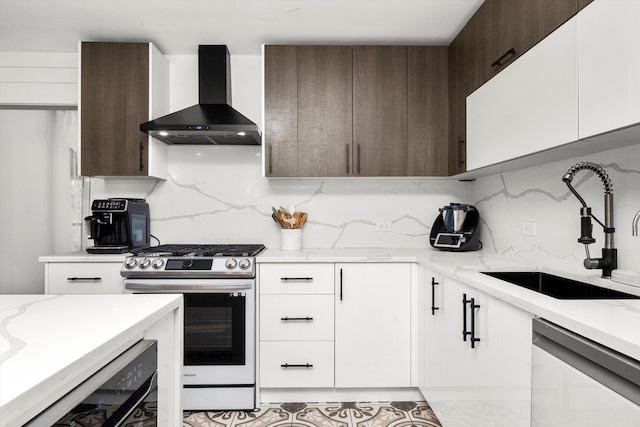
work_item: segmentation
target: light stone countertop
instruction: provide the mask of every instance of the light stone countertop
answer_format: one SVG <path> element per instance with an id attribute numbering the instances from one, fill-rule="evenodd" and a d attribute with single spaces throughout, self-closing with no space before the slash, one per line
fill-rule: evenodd
<path id="1" fill-rule="evenodd" d="M 304 249 L 297 251 L 268 249 L 257 257 L 258 264 L 304 262 L 308 263 L 391 262 L 416 263 L 423 266 L 433 273 L 453 278 L 465 284 L 575 332 L 640 361 L 640 300 L 558 300 L 482 274 L 481 271 L 519 271 L 540 270 L 549 273 L 640 296 L 640 288 L 623 284 L 600 278 L 601 271 L 590 271 L 577 266 L 540 266 L 522 261 L 508 259 L 497 254 L 485 255 L 481 252 L 448 252 L 431 249 L 398 249 L 343 248 L 339 249 Z"/>
<path id="2" fill-rule="evenodd" d="M 127 295 L 0 295 L 0 426 L 10 426 L 21 425 L 34 417 L 143 337 L 146 329 L 150 328 L 170 313 L 181 308 L 182 295 Z"/>
<path id="3" fill-rule="evenodd" d="M 75 262 L 79 263 L 90 262 L 103 263 L 101 262 L 110 263 L 122 263 L 127 256 L 131 255 L 130 253 L 116 254 L 91 254 L 85 251 L 79 251 L 77 252 L 72 252 L 59 254 L 40 256 L 39 258 L 39 262 Z"/>

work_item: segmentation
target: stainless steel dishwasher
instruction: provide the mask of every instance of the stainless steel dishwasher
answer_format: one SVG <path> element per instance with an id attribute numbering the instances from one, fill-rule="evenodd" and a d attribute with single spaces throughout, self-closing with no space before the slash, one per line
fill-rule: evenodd
<path id="1" fill-rule="evenodd" d="M 640 362 L 543 319 L 533 319 L 532 392 L 532 427 L 569 427 L 578 426 L 583 427 L 609 425 L 619 427 L 640 427 Z"/>

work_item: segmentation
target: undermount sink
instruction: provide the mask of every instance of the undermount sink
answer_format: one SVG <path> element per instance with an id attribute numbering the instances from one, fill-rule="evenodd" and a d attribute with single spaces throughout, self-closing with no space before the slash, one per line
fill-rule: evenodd
<path id="1" fill-rule="evenodd" d="M 483 274 L 514 284 L 539 293 L 558 299 L 576 300 L 601 299 L 640 299 L 639 296 L 604 288 L 586 283 L 538 271 L 528 271 L 526 272 L 483 272 Z"/>

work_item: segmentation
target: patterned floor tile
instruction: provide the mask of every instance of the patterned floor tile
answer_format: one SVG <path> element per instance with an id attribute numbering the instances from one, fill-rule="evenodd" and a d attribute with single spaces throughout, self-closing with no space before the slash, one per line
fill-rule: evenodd
<path id="1" fill-rule="evenodd" d="M 437 418 L 426 402 L 316 402 L 314 403 L 283 403 L 266 405 L 254 411 L 185 411 L 183 427 L 441 427 Z"/>

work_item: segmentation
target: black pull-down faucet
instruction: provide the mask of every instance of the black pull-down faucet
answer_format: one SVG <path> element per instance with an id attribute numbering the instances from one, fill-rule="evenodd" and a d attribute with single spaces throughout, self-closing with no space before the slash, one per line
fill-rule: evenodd
<path id="1" fill-rule="evenodd" d="M 584 262 L 585 269 L 602 269 L 602 278 L 610 278 L 612 270 L 617 269 L 617 251 L 614 246 L 614 235 L 615 229 L 613 225 L 613 190 L 611 181 L 607 174 L 600 165 L 590 162 L 580 162 L 569 169 L 562 179 L 567 185 L 570 190 L 578 199 L 582 205 L 580 209 L 581 221 L 581 236 L 577 241 L 585 245 L 586 255 Z M 604 208 L 605 220 L 604 224 L 591 214 L 591 209 L 573 187 L 571 183 L 575 174 L 579 171 L 585 169 L 593 171 L 603 182 L 605 191 L 604 200 Z M 596 241 L 592 236 L 592 227 L 591 218 L 595 219 L 604 229 L 605 237 L 605 244 L 602 250 L 602 258 L 591 258 L 590 255 L 588 245 Z"/>

